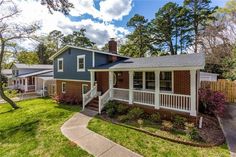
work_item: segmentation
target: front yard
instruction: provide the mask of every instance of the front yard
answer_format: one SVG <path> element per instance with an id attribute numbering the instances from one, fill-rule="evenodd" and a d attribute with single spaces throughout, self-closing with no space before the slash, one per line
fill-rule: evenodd
<path id="1" fill-rule="evenodd" d="M 211 148 L 202 148 L 184 145 L 171 142 L 158 138 L 153 137 L 144 133 L 139 132 L 131 129 L 116 125 L 102 120 L 98 118 L 95 118 L 90 121 L 88 128 L 99 134 L 100 134 L 115 142 L 120 144 L 126 147 L 131 150 L 136 152 L 144 156 L 149 157 L 153 156 L 158 157 L 214 157 L 229 157 L 230 155 L 226 144 L 219 146 Z"/>
<path id="2" fill-rule="evenodd" d="M 53 156 L 57 157 L 64 156 L 68 157 L 83 156 L 89 156 L 89 154 L 70 142 L 61 133 L 60 128 L 62 124 L 76 112 L 80 110 L 80 108 L 75 106 L 71 106 L 59 105 L 55 104 L 51 99 L 34 99 L 23 101 L 18 103 L 21 109 L 15 110 L 11 110 L 10 105 L 0 104 L 0 157 L 16 157 L 23 156 L 21 157 L 40 156 Z"/>
<path id="3" fill-rule="evenodd" d="M 64 122 L 76 112 L 80 111 L 80 108 L 76 106 L 62 105 L 57 104 L 50 99 L 33 99 L 19 102 L 18 103 L 21 108 L 17 110 L 12 110 L 10 106 L 4 104 L 0 105 L 0 157 L 6 157 L 21 156 L 25 157 L 34 156 L 53 156 L 57 157 L 64 156 L 68 157 L 81 156 L 91 156 L 79 147 L 78 147 L 62 135 L 60 128 Z M 155 137 L 130 129 L 107 122 L 97 118 L 95 118 L 90 121 L 88 128 L 140 154 L 144 156 L 157 156 L 161 157 L 165 156 L 172 157 L 192 156 L 209 157 L 229 157 L 229 152 L 226 145 L 219 146 L 211 148 L 202 148 L 179 144 Z"/>

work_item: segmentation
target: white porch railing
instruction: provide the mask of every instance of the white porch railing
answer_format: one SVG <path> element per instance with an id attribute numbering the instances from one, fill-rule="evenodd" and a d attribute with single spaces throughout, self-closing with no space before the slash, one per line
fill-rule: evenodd
<path id="1" fill-rule="evenodd" d="M 174 94 L 168 93 L 160 93 L 160 108 L 170 109 L 179 111 L 190 112 L 191 106 L 191 96 L 187 95 Z"/>
<path id="2" fill-rule="evenodd" d="M 178 111 L 186 112 L 190 112 L 191 108 L 191 97 L 190 95 L 186 95 L 167 93 L 160 93 L 159 96 L 159 101 L 161 101 L 156 104 L 158 104 L 160 108 L 173 110 Z M 101 113 L 101 111 L 106 103 L 110 100 L 117 100 L 122 101 L 129 102 L 129 89 L 113 88 L 108 90 L 101 96 L 99 96 L 99 113 Z M 139 104 L 149 106 L 155 107 L 155 91 L 137 90 L 132 90 L 133 94 L 133 98 L 132 99 L 135 104 Z"/>
<path id="3" fill-rule="evenodd" d="M 123 101 L 129 101 L 129 89 L 114 88 L 112 88 L 112 93 L 113 91 L 112 96 L 113 94 L 113 99 Z"/>
<path id="4" fill-rule="evenodd" d="M 110 98 L 111 93 L 109 93 L 113 91 L 110 89 L 109 89 L 101 96 L 99 96 L 99 114 L 101 114 L 102 109 L 103 109 L 105 104 L 109 101 L 111 97 Z"/>
<path id="5" fill-rule="evenodd" d="M 28 85 L 28 91 L 35 91 L 35 85 Z"/>
<path id="6" fill-rule="evenodd" d="M 97 95 L 97 85 L 96 85 L 92 88 L 91 89 L 91 90 L 84 94 L 83 95 L 83 105 L 82 103 L 83 107 L 83 111 L 85 107 L 94 97 L 98 96 Z"/>
<path id="7" fill-rule="evenodd" d="M 135 90 L 133 90 L 133 102 L 139 104 L 151 106 L 154 106 L 155 104 L 155 92 L 153 91 L 136 90 Z"/>

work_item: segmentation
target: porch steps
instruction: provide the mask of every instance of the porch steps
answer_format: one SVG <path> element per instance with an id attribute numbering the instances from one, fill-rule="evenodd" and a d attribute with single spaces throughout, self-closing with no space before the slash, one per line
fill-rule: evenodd
<path id="1" fill-rule="evenodd" d="M 98 97 L 95 98 L 89 102 L 86 106 L 86 108 L 90 109 L 91 110 L 98 111 L 98 100 L 99 102 Z"/>

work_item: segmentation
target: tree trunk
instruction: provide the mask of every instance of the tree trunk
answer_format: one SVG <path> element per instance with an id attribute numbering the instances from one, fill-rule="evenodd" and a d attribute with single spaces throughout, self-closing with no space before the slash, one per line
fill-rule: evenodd
<path id="1" fill-rule="evenodd" d="M 5 44 L 5 43 L 2 39 L 1 43 L 1 47 L 0 62 L 0 95 L 2 98 L 3 99 L 11 105 L 14 109 L 18 109 L 19 108 L 14 101 L 13 101 L 5 95 L 3 87 L 3 76 L 1 75 L 2 71 L 2 62 L 4 54 Z"/>

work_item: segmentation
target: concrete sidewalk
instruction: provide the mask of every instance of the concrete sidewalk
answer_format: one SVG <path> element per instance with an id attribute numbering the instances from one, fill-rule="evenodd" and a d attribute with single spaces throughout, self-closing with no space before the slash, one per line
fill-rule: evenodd
<path id="1" fill-rule="evenodd" d="M 76 113 L 72 118 L 65 122 L 61 128 L 62 133 L 71 141 L 75 142 L 76 144 L 89 153 L 95 156 L 100 157 L 140 157 L 142 156 L 138 154 L 131 151 L 124 147 L 119 145 L 108 139 L 88 129 L 87 128 L 88 123 L 92 118 L 94 116 L 98 113 L 97 112 L 86 109 L 85 111 L 80 113 Z"/>
<path id="2" fill-rule="evenodd" d="M 222 118 L 220 118 L 220 122 L 223 129 L 224 134 L 231 153 L 231 157 L 236 157 L 236 104 L 231 104 L 226 106 L 226 113 L 224 117 Z"/>

